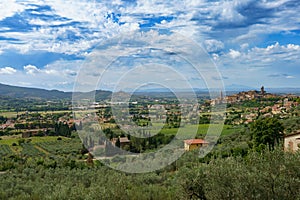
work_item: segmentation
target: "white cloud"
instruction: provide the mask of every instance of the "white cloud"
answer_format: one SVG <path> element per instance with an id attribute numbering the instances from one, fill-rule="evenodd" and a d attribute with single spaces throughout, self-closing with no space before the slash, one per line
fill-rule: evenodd
<path id="1" fill-rule="evenodd" d="M 16 13 L 23 11 L 25 8 L 26 7 L 16 2 L 16 0 L 1 0 L 0 4 L 0 8 L 1 12 L 0 13 L 0 20 L 2 20 L 8 17 L 10 17 L 14 15 Z"/>
<path id="2" fill-rule="evenodd" d="M 43 67 L 44 68 L 39 68 L 33 65 L 29 65 L 23 66 L 24 70 L 18 70 L 13 69 L 5 68 L 0 69 L 0 79 L 2 83 L 14 85 L 35 87 L 42 88 L 51 89 L 55 89 L 68 91 L 72 91 L 76 77 L 82 61 L 68 61 L 60 60 Z M 14 72 L 13 77 L 9 76 L 8 75 L 7 71 Z M 1 73 L 5 70 L 6 73 Z"/>
<path id="3" fill-rule="evenodd" d="M 107 8 L 105 4 L 99 2 L 87 0 L 78 1 L 70 0 L 47 0 L 46 3 L 54 9 L 56 14 L 62 17 L 78 22 L 83 22 L 88 23 L 87 26 L 91 29 L 98 28 L 102 28 L 106 20 L 105 16 L 109 12 L 109 8 Z"/>
<path id="4" fill-rule="evenodd" d="M 289 76 L 291 75 L 285 77 L 288 79 L 294 79 L 296 77 L 294 76 Z"/>
<path id="5" fill-rule="evenodd" d="M 213 60 L 218 61 L 219 59 L 219 55 L 214 53 L 212 54 Z"/>
<path id="6" fill-rule="evenodd" d="M 243 50 L 247 50 L 249 48 L 249 44 L 248 43 L 244 43 L 240 45 L 241 49 Z"/>
<path id="7" fill-rule="evenodd" d="M 9 75 L 13 74 L 17 72 L 17 70 L 11 67 L 3 67 L 5 68 L 0 68 L 0 74 L 5 74 Z"/>
<path id="8" fill-rule="evenodd" d="M 123 33 L 130 32 L 134 32 L 139 30 L 140 28 L 138 23 L 126 23 L 120 27 L 121 32 Z"/>
<path id="9" fill-rule="evenodd" d="M 268 1 L 264 0 L 262 3 L 264 7 L 271 8 L 276 8 L 284 4 L 285 3 L 289 2 L 289 0 L 282 0 L 272 1 Z"/>
<path id="10" fill-rule="evenodd" d="M 231 49 L 229 53 L 219 55 L 219 59 L 215 60 L 220 68 L 220 72 L 225 76 L 230 78 L 224 82 L 230 82 L 247 85 L 261 84 L 262 85 L 268 85 L 268 87 L 298 87 L 299 83 L 296 78 L 300 76 L 299 66 L 300 68 L 300 46 L 295 44 L 280 45 L 278 42 L 263 48 L 254 47 L 250 49 Z"/>
<path id="11" fill-rule="evenodd" d="M 224 49 L 224 43 L 220 41 L 213 39 L 209 39 L 211 40 L 205 40 L 205 42 L 204 43 L 208 52 L 216 52 Z"/>
<path id="12" fill-rule="evenodd" d="M 300 50 L 300 46 L 298 45 L 292 44 L 288 44 L 286 48 L 292 50 Z"/>
<path id="13" fill-rule="evenodd" d="M 245 1 L 223 1 L 219 3 L 218 3 L 221 8 L 220 11 L 221 11 L 219 20 L 221 20 L 227 22 L 232 22 L 236 23 L 241 22 L 246 19 L 245 18 L 245 17 L 238 12 L 237 9 L 239 5 L 245 3 Z"/>
<path id="14" fill-rule="evenodd" d="M 31 65 L 27 65 L 23 67 L 26 72 L 26 74 L 34 75 L 40 72 L 40 71 L 42 71 L 35 66 Z"/>
<path id="15" fill-rule="evenodd" d="M 245 49 L 241 48 L 241 50 L 237 50 L 231 49 L 230 50 L 228 54 L 223 54 L 221 60 L 222 60 L 229 65 L 231 64 L 229 63 L 238 63 L 249 66 L 249 65 L 254 66 L 252 65 L 261 66 L 269 66 L 273 64 L 285 62 L 292 63 L 298 63 L 300 60 L 300 45 L 293 44 L 281 45 L 277 42 L 264 48 L 262 48 L 254 47 L 250 49 Z M 236 59 L 234 61 L 230 60 L 232 59 Z"/>
<path id="16" fill-rule="evenodd" d="M 230 48 L 230 52 L 228 54 L 231 58 L 235 59 L 241 56 L 241 53 L 238 51 L 231 49 Z"/>

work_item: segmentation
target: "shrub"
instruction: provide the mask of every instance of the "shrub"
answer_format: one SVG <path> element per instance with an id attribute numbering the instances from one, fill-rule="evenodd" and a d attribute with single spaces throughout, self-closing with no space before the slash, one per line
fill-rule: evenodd
<path id="1" fill-rule="evenodd" d="M 19 139 L 18 142 L 19 146 L 20 145 L 24 143 L 25 143 L 25 139 L 21 138 L 23 139 Z"/>

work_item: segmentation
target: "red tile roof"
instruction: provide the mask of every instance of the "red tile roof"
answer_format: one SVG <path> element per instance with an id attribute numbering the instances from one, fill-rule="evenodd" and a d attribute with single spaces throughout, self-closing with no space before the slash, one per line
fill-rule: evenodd
<path id="1" fill-rule="evenodd" d="M 184 140 L 185 143 L 190 145 L 191 144 L 208 144 L 208 142 L 202 139 L 191 139 L 187 140 Z"/>

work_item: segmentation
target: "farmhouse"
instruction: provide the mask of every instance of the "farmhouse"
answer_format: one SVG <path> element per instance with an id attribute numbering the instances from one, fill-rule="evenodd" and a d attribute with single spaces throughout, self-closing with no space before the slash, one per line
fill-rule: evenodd
<path id="1" fill-rule="evenodd" d="M 120 145 L 121 149 L 122 148 L 126 145 L 130 145 L 130 140 L 126 137 L 120 137 L 118 138 L 113 138 L 112 140 L 112 144 L 115 145 L 116 145 L 117 140 L 119 139 Z"/>
<path id="2" fill-rule="evenodd" d="M 284 150 L 287 151 L 295 152 L 300 149 L 300 132 L 299 132 L 292 134 L 288 135 L 287 134 L 284 138 Z"/>
<path id="3" fill-rule="evenodd" d="M 185 151 L 190 151 L 196 149 L 198 149 L 204 146 L 207 146 L 209 143 L 206 141 L 202 139 L 191 139 L 187 140 L 184 140 L 184 147 Z"/>

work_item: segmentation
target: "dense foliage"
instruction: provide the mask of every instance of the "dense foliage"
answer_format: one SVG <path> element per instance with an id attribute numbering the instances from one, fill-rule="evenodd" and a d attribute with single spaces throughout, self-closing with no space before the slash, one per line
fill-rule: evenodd
<path id="1" fill-rule="evenodd" d="M 70 105 L 69 101 L 59 99 L 54 101 L 48 101 L 44 99 L 26 98 L 14 98 L 7 96 L 1 96 L 0 94 L 0 111 L 14 111 L 18 112 L 23 111 L 49 111 L 64 110 L 68 110 L 70 106 Z"/>
<path id="2" fill-rule="evenodd" d="M 275 144 L 279 144 L 279 142 L 283 137 L 283 132 L 284 128 L 282 124 L 278 119 L 274 118 L 263 118 L 255 121 L 251 126 L 252 135 L 254 143 L 254 147 L 260 149 L 265 147 L 263 146 L 268 146 L 270 150 L 271 149 L 274 149 L 275 145 Z"/>
<path id="3" fill-rule="evenodd" d="M 94 165 L 88 165 L 84 162 L 75 160 L 69 157 L 64 158 L 44 157 L 32 157 L 28 158 L 12 157 L 9 159 L 2 159 L 1 166 L 12 166 L 11 170 L 0 175 L 0 199 L 7 199 L 125 199 L 299 199 L 300 185 L 300 175 L 299 171 L 300 159 L 300 154 L 294 154 L 284 153 L 280 148 L 273 151 L 265 151 L 262 153 L 250 152 L 246 157 L 234 157 L 213 159 L 207 163 L 204 160 L 197 157 L 197 152 L 190 152 L 185 154 L 182 158 L 172 165 L 162 170 L 156 172 L 145 174 L 127 174 L 109 169 L 95 160 Z"/>

